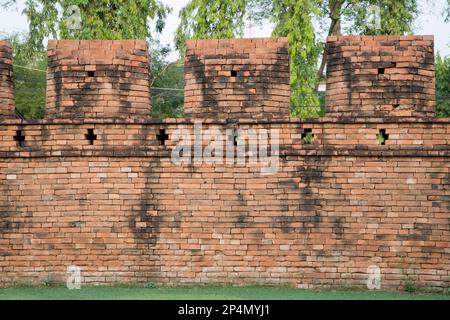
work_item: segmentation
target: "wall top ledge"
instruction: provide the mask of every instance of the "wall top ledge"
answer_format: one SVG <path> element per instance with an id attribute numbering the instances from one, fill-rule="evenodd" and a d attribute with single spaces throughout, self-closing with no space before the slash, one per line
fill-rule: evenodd
<path id="1" fill-rule="evenodd" d="M 327 42 L 330 42 L 346 40 L 358 41 L 365 40 L 404 40 L 408 41 L 421 40 L 434 40 L 434 35 L 371 35 L 342 35 L 340 36 L 327 36 Z"/>
<path id="2" fill-rule="evenodd" d="M 0 119 L 0 126 L 13 125 L 76 125 L 91 124 L 106 125 L 110 124 L 139 125 L 150 125 L 193 124 L 197 122 L 204 124 L 258 124 L 309 123 L 314 124 L 329 123 L 352 124 L 370 124 L 387 123 L 391 124 L 400 123 L 407 123 L 411 124 L 422 123 L 450 124 L 450 117 L 441 118 L 427 117 L 341 117 L 303 118 L 293 118 L 281 117 L 283 118 L 261 119 L 225 119 L 203 118 L 178 118 L 156 119 L 99 119 L 95 118 L 75 119 L 48 119 L 32 120 L 10 119 Z"/>

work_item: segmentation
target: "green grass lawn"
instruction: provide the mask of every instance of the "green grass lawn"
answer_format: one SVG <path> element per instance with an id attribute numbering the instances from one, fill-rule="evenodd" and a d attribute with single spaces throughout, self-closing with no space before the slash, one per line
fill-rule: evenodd
<path id="1" fill-rule="evenodd" d="M 260 287 L 215 287 L 161 288 L 123 287 L 83 287 L 79 290 L 69 290 L 64 287 L 32 287 L 28 288 L 14 288 L 0 289 L 0 300 L 9 299 L 91 299 L 97 300 L 106 299 L 158 299 L 177 300 L 194 299 L 207 300 L 222 299 L 226 300 L 233 299 L 280 299 L 284 300 L 299 299 L 306 299 L 310 300 L 323 299 L 337 299 L 360 300 L 374 299 L 381 300 L 395 300 L 399 299 L 414 300 L 422 300 L 426 299 L 441 300 L 450 300 L 450 295 L 438 294 L 414 294 L 399 292 L 376 292 L 352 290 L 339 291 L 325 290 L 319 291 L 288 288 Z"/>

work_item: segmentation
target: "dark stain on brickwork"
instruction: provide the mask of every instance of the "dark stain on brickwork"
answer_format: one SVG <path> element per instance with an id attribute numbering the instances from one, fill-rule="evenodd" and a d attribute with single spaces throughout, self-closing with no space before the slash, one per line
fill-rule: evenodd
<path id="1" fill-rule="evenodd" d="M 278 185 L 283 188 L 288 189 L 298 190 L 299 188 L 299 184 L 293 179 L 283 179 L 278 182 Z"/>
<path id="2" fill-rule="evenodd" d="M 239 210 L 237 213 L 236 220 L 235 224 L 236 222 L 237 227 L 244 228 L 250 227 L 254 225 L 252 222 L 249 218 L 251 211 L 244 210 Z M 247 204 L 248 192 L 251 191 L 244 188 L 239 188 L 237 191 L 236 197 L 237 203 L 238 203 L 240 207 L 244 207 L 248 208 Z"/>
<path id="3" fill-rule="evenodd" d="M 351 40 L 341 39 L 337 41 L 327 42 L 326 49 L 328 58 L 327 71 L 327 78 L 331 88 L 327 93 L 327 108 L 338 116 L 351 115 L 384 116 L 392 112 L 412 112 L 424 115 L 430 115 L 435 114 L 429 103 L 420 102 L 429 100 L 430 81 L 424 77 L 423 79 L 411 78 L 403 75 L 420 75 L 422 70 L 430 73 L 432 69 L 433 51 L 429 46 L 413 45 L 404 46 L 394 41 L 381 41 L 373 45 L 371 49 L 364 49 L 358 53 L 358 61 L 355 60 L 356 55 L 352 55 L 352 48 L 349 44 Z M 414 66 L 406 65 L 398 66 L 396 61 L 398 56 L 408 55 L 405 51 L 417 51 Z M 346 86 L 345 90 L 336 91 L 332 92 L 336 80 Z M 382 43 L 388 43 L 391 51 L 383 50 Z M 358 105 L 371 106 L 370 111 L 357 107 Z M 383 96 L 380 95 L 380 90 L 383 90 Z M 385 105 L 384 109 L 378 106 Z M 381 59 L 373 59 L 377 56 Z M 365 44 L 361 44 L 363 49 Z"/>
<path id="4" fill-rule="evenodd" d="M 141 259 L 145 261 L 146 270 L 141 270 L 142 277 L 145 281 L 149 281 L 159 276 L 158 259 L 155 252 L 160 235 L 160 226 L 163 221 L 163 217 L 159 213 L 163 210 L 160 207 L 159 201 L 153 190 L 158 187 L 162 165 L 160 157 L 142 158 L 141 163 L 141 173 L 145 180 L 144 185 L 139 196 L 138 209 L 133 209 L 128 220 L 128 225 L 133 235 L 136 242 L 136 248 L 140 253 Z M 155 139 L 154 135 L 149 131 L 139 133 L 143 136 L 143 141 L 151 141 Z M 179 219 L 175 218 L 174 224 L 177 224 Z"/>
<path id="5" fill-rule="evenodd" d="M 276 229 L 280 229 L 284 233 L 290 233 L 297 232 L 307 234 L 318 228 L 323 220 L 321 213 L 321 195 L 315 192 L 319 184 L 323 182 L 324 178 L 323 173 L 326 167 L 326 157 L 303 157 L 304 164 L 296 168 L 292 178 L 288 179 L 284 179 L 278 182 L 278 189 L 285 191 L 282 194 L 294 193 L 297 198 L 297 205 L 291 209 L 281 201 L 280 208 L 280 213 L 286 212 L 285 214 L 275 217 L 272 227 Z M 303 187 L 298 187 L 300 183 Z M 293 210 L 293 214 L 289 211 Z"/>
<path id="6" fill-rule="evenodd" d="M 47 115 L 50 118 L 70 118 L 74 119 L 103 117 L 114 118 L 129 118 L 140 114 L 144 118 L 149 116 L 150 108 L 150 96 L 148 102 L 148 110 L 143 104 L 139 105 L 128 98 L 134 93 L 132 85 L 138 80 L 148 79 L 148 74 L 137 70 L 135 66 L 96 64 L 96 71 L 85 71 L 78 65 L 66 65 L 67 61 L 63 58 L 60 61 L 58 56 L 53 56 L 49 58 L 49 76 L 53 81 L 51 91 L 54 91 L 54 107 L 48 110 Z M 146 62 L 142 64 L 141 68 L 147 66 Z M 66 105 L 70 100 L 71 106 Z"/>
<path id="7" fill-rule="evenodd" d="M 247 226 L 246 222 L 247 216 L 243 214 L 239 214 L 237 217 L 237 221 L 236 222 L 238 227 L 245 227 Z"/>
<path id="8" fill-rule="evenodd" d="M 159 214 L 161 211 L 159 207 L 158 202 L 152 191 L 155 187 L 155 180 L 159 180 L 160 164 L 159 166 L 160 159 L 153 158 L 145 160 L 148 163 L 142 164 L 142 169 L 143 177 L 146 181 L 139 197 L 138 209 L 131 212 L 128 224 L 136 242 L 136 249 L 139 251 L 140 259 L 145 261 L 144 266 L 140 268 L 141 279 L 145 279 L 145 281 L 150 281 L 159 275 L 159 269 L 157 265 L 158 259 L 155 253 L 160 233 L 159 229 L 163 218 Z"/>
<path id="9" fill-rule="evenodd" d="M 142 244 L 149 249 L 156 245 L 159 235 L 159 224 L 161 220 L 160 216 L 153 214 L 155 212 L 159 212 L 158 201 L 151 192 L 154 187 L 152 180 L 158 175 L 159 160 L 151 159 L 151 162 L 143 167 L 143 177 L 147 180 L 140 196 L 139 205 L 139 210 L 133 211 L 134 215 L 129 219 L 129 226 L 139 243 Z"/>
<path id="10" fill-rule="evenodd" d="M 194 51 L 187 55 L 185 62 L 185 71 L 187 75 L 193 75 L 201 93 L 200 95 L 194 91 L 187 94 L 189 98 L 198 96 L 202 99 L 191 105 L 186 105 L 186 115 L 199 117 L 220 118 L 226 113 L 229 120 L 234 121 L 244 118 L 270 118 L 277 114 L 274 110 L 267 112 L 264 107 L 278 105 L 283 116 L 288 116 L 289 103 L 279 103 L 281 96 L 279 90 L 274 96 L 273 91 L 278 91 L 272 86 L 283 85 L 289 85 L 289 55 L 288 48 L 281 45 L 273 54 L 278 58 L 271 59 L 270 64 L 264 63 L 259 59 L 254 59 L 250 53 L 237 53 L 196 55 L 196 51 L 201 52 L 199 49 L 189 48 L 188 51 Z M 261 108 L 258 113 L 252 112 L 246 112 L 246 109 Z M 225 48 L 218 48 L 217 51 L 225 51 Z M 211 46 L 216 45 L 211 42 Z M 228 100 L 228 104 L 224 103 Z"/>
<path id="11" fill-rule="evenodd" d="M 22 248 L 25 244 L 29 244 L 29 239 L 26 239 L 28 234 L 23 231 L 33 227 L 33 212 L 28 210 L 26 203 L 14 200 L 12 200 L 18 196 L 11 197 L 10 195 L 12 190 L 18 190 L 19 184 L 17 180 L 7 180 L 7 175 L 9 174 L 18 176 L 18 173 L 1 173 L 0 174 L 0 243 L 2 240 L 13 241 L 15 245 L 4 245 L 0 246 L 0 257 L 13 256 L 17 255 L 17 249 Z M 12 234 L 21 234 L 21 239 L 12 239 L 7 236 Z M 0 278 L 0 283 L 2 282 Z"/>
<path id="12" fill-rule="evenodd" d="M 173 223 L 170 225 L 174 228 L 180 229 L 179 228 L 181 227 L 183 220 L 183 214 L 182 212 L 178 212 L 174 215 L 173 219 Z"/>
<path id="13" fill-rule="evenodd" d="M 333 220 L 333 229 L 332 227 L 333 232 L 333 236 L 337 239 L 341 239 L 343 238 L 344 230 L 343 222 L 345 218 L 343 217 L 335 217 Z"/>
<path id="14" fill-rule="evenodd" d="M 418 240 L 425 241 L 429 240 L 432 233 L 436 228 L 436 224 L 422 223 L 414 223 L 414 226 L 410 233 L 405 235 L 398 235 L 398 239 L 401 240 Z"/>

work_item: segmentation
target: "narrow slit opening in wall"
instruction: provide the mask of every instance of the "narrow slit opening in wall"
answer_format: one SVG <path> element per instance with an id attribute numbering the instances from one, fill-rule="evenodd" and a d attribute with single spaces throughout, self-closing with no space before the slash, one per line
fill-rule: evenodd
<path id="1" fill-rule="evenodd" d="M 16 130 L 16 135 L 13 137 L 16 142 L 17 146 L 23 146 L 24 144 L 25 139 L 25 135 L 24 135 L 22 130 Z"/>
<path id="2" fill-rule="evenodd" d="M 231 70 L 231 77 L 237 77 L 237 71 L 235 70 Z"/>
<path id="3" fill-rule="evenodd" d="M 384 74 L 385 72 L 385 68 L 378 68 L 378 74 Z"/>
<path id="4" fill-rule="evenodd" d="M 94 129 L 92 128 L 88 129 L 87 130 L 87 134 L 85 134 L 85 135 L 86 140 L 88 140 L 90 145 L 93 145 L 95 140 L 97 140 L 97 136 L 94 132 Z"/>
<path id="5" fill-rule="evenodd" d="M 166 135 L 166 130 L 164 129 L 159 129 L 158 134 L 156 135 L 158 142 L 159 140 L 159 145 L 160 145 L 164 146 L 166 141 L 170 138 L 169 137 L 167 133 Z"/>
<path id="6" fill-rule="evenodd" d="M 95 71 L 89 71 L 87 72 L 88 76 L 89 77 L 95 77 Z"/>

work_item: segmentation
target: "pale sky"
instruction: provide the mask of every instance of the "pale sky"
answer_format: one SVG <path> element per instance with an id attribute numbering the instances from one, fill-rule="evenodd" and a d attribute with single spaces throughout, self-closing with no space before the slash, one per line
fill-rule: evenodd
<path id="1" fill-rule="evenodd" d="M 450 23 L 444 23 L 444 19 L 441 14 L 443 10 L 446 0 L 418 0 L 421 13 L 415 24 L 415 34 L 431 34 L 435 36 L 435 50 L 440 52 L 444 56 L 450 55 Z M 0 7 L 0 33 L 9 33 L 13 31 L 26 31 L 28 27 L 27 18 L 21 14 L 25 0 L 18 0 L 18 7 L 7 11 Z M 173 12 L 168 17 L 166 21 L 166 27 L 163 33 L 158 37 L 163 44 L 170 44 L 173 48 L 173 42 L 175 31 L 178 25 L 179 20 L 178 16 L 180 9 L 188 3 L 188 0 L 179 0 L 165 1 L 161 1 L 166 3 L 173 8 Z M 253 27 L 246 25 L 244 37 L 269 37 L 271 33 L 272 29 L 270 24 L 260 27 Z M 176 60 L 178 54 L 174 52 L 170 55 L 169 60 Z"/>

